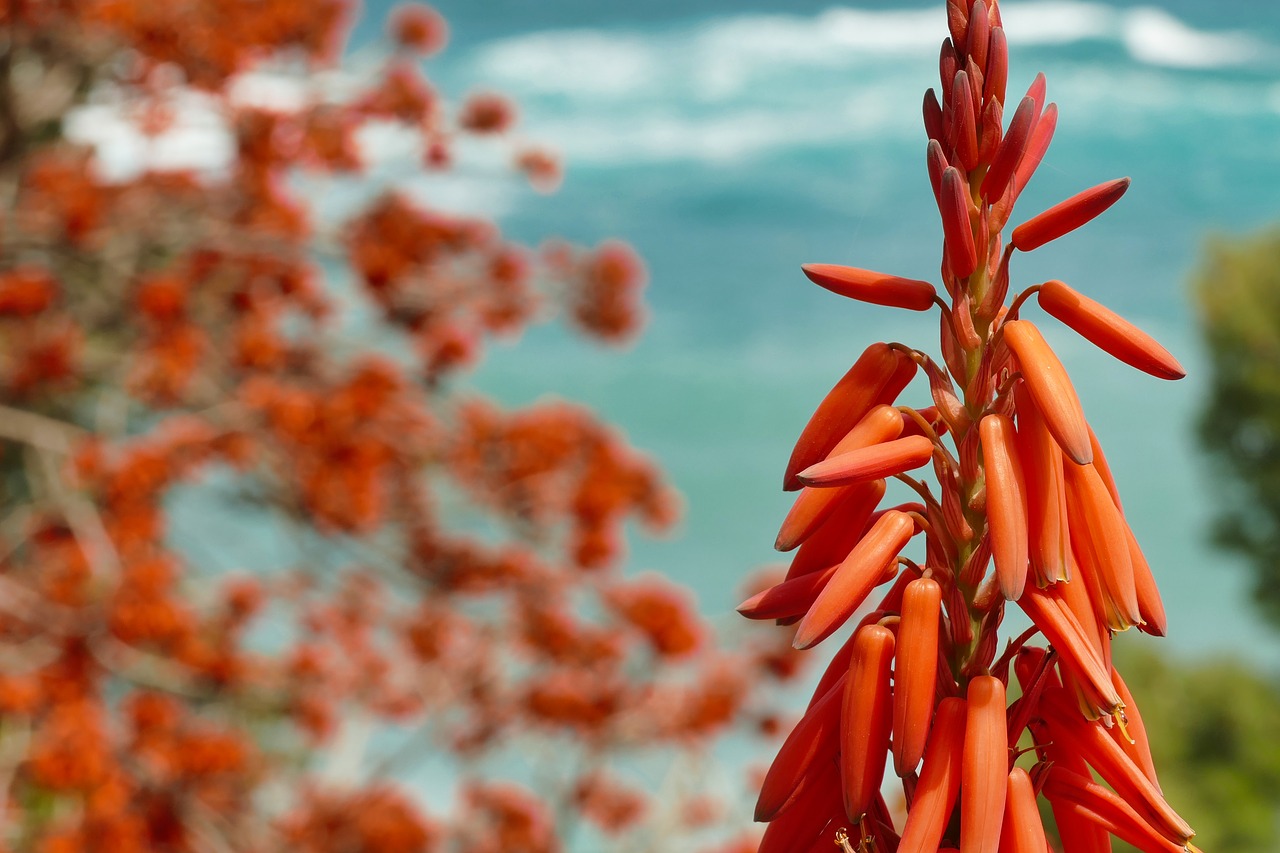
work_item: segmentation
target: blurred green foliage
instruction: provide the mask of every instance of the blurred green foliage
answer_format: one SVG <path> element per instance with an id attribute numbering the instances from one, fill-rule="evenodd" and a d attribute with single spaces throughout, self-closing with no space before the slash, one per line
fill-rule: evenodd
<path id="1" fill-rule="evenodd" d="M 1211 365 L 1210 389 L 1199 422 L 1200 440 L 1225 476 L 1217 478 L 1221 493 L 1215 521 L 1216 542 L 1247 557 L 1253 571 L 1255 599 L 1267 619 L 1280 628 L 1280 227 L 1246 238 L 1214 238 L 1207 243 L 1202 264 L 1193 277 L 1192 286 Z"/>

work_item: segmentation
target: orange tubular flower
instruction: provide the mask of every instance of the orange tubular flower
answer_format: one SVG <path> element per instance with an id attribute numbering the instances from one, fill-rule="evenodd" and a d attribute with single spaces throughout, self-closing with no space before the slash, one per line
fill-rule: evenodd
<path id="1" fill-rule="evenodd" d="M 802 266 L 802 271 L 813 282 L 837 294 L 865 302 L 917 311 L 925 311 L 931 309 L 936 294 L 933 285 L 927 282 L 899 277 L 857 268 L 828 264 L 807 264 Z"/>
<path id="2" fill-rule="evenodd" d="M 1145 851 L 1166 851 L 1176 853 L 1188 850 L 1188 838 L 1171 839 L 1155 828 L 1137 812 L 1129 802 L 1088 777 L 1072 771 L 1061 765 L 1055 765 L 1046 769 L 1044 791 L 1050 801 L 1057 800 L 1075 807 L 1069 810 L 1084 820 L 1091 821 L 1125 841 Z"/>
<path id="3" fill-rule="evenodd" d="M 1029 559 L 1038 584 L 1042 586 L 1070 579 L 1067 571 L 1069 539 L 1062 452 L 1052 437 L 1029 395 L 1018 394 L 1019 428 L 1017 432 L 1018 452 L 1026 486 Z"/>
<path id="4" fill-rule="evenodd" d="M 805 488 L 800 493 L 783 523 L 775 543 L 775 549 L 782 551 L 791 550 L 803 542 L 836 508 L 847 490 Z M 897 438 L 903 429 L 902 415 L 891 406 L 880 405 L 875 407 L 837 443 L 828 456 L 840 455 L 858 449 L 874 446 Z M 871 484 L 864 484 L 856 493 L 866 495 L 871 488 Z M 883 493 L 883 488 L 870 505 L 868 512 L 874 507 Z"/>
<path id="5" fill-rule="evenodd" d="M 973 679 L 969 684 L 966 722 L 963 750 L 961 797 L 961 853 L 994 853 L 998 850 L 1006 795 L 1009 758 L 1006 725 L 1005 686 L 999 679 L 984 675 Z"/>
<path id="6" fill-rule="evenodd" d="M 894 675 L 892 743 L 896 773 L 902 777 L 913 771 L 922 757 L 933 713 L 937 679 L 939 620 L 941 613 L 941 586 L 931 578 L 920 578 L 907 585 L 903 597 Z"/>
<path id="7" fill-rule="evenodd" d="M 968 214 L 968 190 L 958 170 L 953 167 L 947 167 L 942 174 L 939 201 L 950 267 L 953 274 L 958 278 L 964 278 L 971 274 L 977 266 L 977 256 Z"/>
<path id="8" fill-rule="evenodd" d="M 1031 251 L 1080 227 L 1107 210 L 1126 192 L 1130 184 L 1130 178 L 1121 178 L 1090 188 L 1036 216 L 1014 229 L 1011 244 L 1021 251 Z"/>
<path id="9" fill-rule="evenodd" d="M 935 446 L 926 436 L 908 436 L 868 447 L 847 452 L 808 467 L 799 473 L 798 478 L 804 485 L 820 487 L 839 486 L 899 474 L 922 466 L 930 460 Z"/>
<path id="10" fill-rule="evenodd" d="M 1001 835 L 1000 847 L 1001 853 L 1049 853 L 1048 844 L 1036 803 L 1036 793 L 1032 782 L 1026 771 L 1021 768 L 1015 768 L 1008 774 L 1004 819 Z"/>
<path id="11" fill-rule="evenodd" d="M 914 524 L 909 515 L 891 510 L 881 517 L 843 561 L 798 626 L 794 644 L 797 649 L 808 648 L 828 636 L 847 620 L 862 603 L 873 588 L 879 584 L 887 569 L 891 569 L 898 554 L 914 533 Z"/>
<path id="12" fill-rule="evenodd" d="M 892 402 L 914 376 L 915 364 L 899 351 L 881 343 L 871 345 L 824 399 L 808 422 L 796 444 L 784 478 L 784 490 L 797 490 L 802 485 L 795 475 L 801 470 L 825 458 L 847 432 L 856 425 L 871 408 L 881 402 Z"/>
<path id="13" fill-rule="evenodd" d="M 984 418 L 979 427 L 986 473 L 987 505 L 992 542 L 992 554 L 1000 587 L 1006 599 L 1015 600 L 1020 597 L 1025 584 L 1028 564 L 1028 528 L 1026 490 L 1020 463 L 1016 451 L 1016 434 L 1013 422 L 1005 415 L 993 414 Z"/>
<path id="14" fill-rule="evenodd" d="M 899 846 L 900 853 L 924 853 L 937 850 L 951 816 L 960 789 L 966 719 L 966 703 L 959 698 L 948 698 L 939 703 L 920 774 Z"/>
<path id="15" fill-rule="evenodd" d="M 796 552 L 787 574 L 789 579 L 840 563 L 861 537 L 873 512 L 884 496 L 886 485 L 884 480 L 877 480 L 838 490 L 816 490 L 820 492 L 830 491 L 837 495 L 836 504 L 824 522 L 810 535 L 805 538 Z"/>
<path id="16" fill-rule="evenodd" d="M 1048 691 L 1042 699 L 1041 710 L 1050 726 L 1051 734 L 1060 745 L 1085 759 L 1109 785 L 1148 820 L 1153 827 L 1169 838 L 1184 843 L 1194 834 L 1188 824 L 1169 807 L 1162 794 L 1141 769 L 1106 732 L 1103 723 L 1086 721 L 1069 710 L 1055 691 Z"/>
<path id="17" fill-rule="evenodd" d="M 894 650 L 894 637 L 891 631 L 878 625 L 869 625 L 858 630 L 855 636 L 851 666 L 845 684 L 841 725 L 841 764 L 846 815 L 857 824 L 861 822 L 879 789 L 889 747 L 892 704 L 890 681 L 891 664 Z"/>
<path id="18" fill-rule="evenodd" d="M 1092 462 L 1092 449 L 1087 425 L 1079 399 L 1063 366 L 1034 325 L 1027 321 L 1009 321 L 1002 326 L 1006 343 L 1017 359 L 1028 391 L 1043 417 L 1047 427 L 1063 451 L 1079 466 Z"/>
<path id="19" fill-rule="evenodd" d="M 864 519 L 868 517 L 883 496 L 884 482 L 881 478 L 830 489 L 806 487 L 801 491 L 779 530 L 774 546 L 776 550 L 786 552 L 794 549 L 805 542 L 843 507 L 856 506 L 862 510 L 861 514 Z M 847 524 L 851 510 L 846 510 L 843 514 Z"/>
<path id="20" fill-rule="evenodd" d="M 1073 549 L 1088 585 L 1098 593 L 1091 597 L 1100 622 L 1118 632 L 1142 622 L 1137 596 L 1125 522 L 1108 495 L 1099 475 L 1092 465 L 1066 467 L 1067 499 Z"/>
<path id="21" fill-rule="evenodd" d="M 770 822 L 760 850 L 928 853 L 1049 853 L 1039 814 L 1043 793 L 1057 820 L 1064 853 L 1107 853 L 1113 834 L 1147 851 L 1193 851 L 1192 830 L 1163 797 L 1136 702 L 1112 664 L 1112 636 L 1131 627 L 1163 636 L 1167 622 L 1153 573 L 1124 512 L 1114 477 L 1064 366 L 1025 312 L 1034 304 L 1119 360 L 1162 379 L 1184 375 L 1176 359 L 1138 328 L 1057 280 L 1019 289 L 1010 266 L 1016 250 L 1029 251 L 1097 218 L 1128 189 L 1128 179 L 1102 183 L 1004 233 L 1016 202 L 1047 152 L 1059 119 L 1040 74 L 1015 105 L 1006 101 L 1009 51 L 998 0 L 946 0 L 948 29 L 939 60 L 941 87 L 923 98 L 927 170 L 943 228 L 940 281 L 928 282 L 846 266 L 807 264 L 803 273 L 820 286 L 860 301 L 917 311 L 940 307 L 940 357 L 897 342 L 869 346 L 819 406 L 800 436 L 784 474 L 784 490 L 802 489 L 778 533 L 777 548 L 798 548 L 785 579 L 740 605 L 744 616 L 797 624 L 794 647 L 808 650 L 851 620 L 856 626 L 825 670 L 804 717 L 783 746 L 764 783 L 756 818 Z M 907 815 L 899 838 L 879 791 L 890 751 Z M 1011 642 L 1001 629 L 1007 601 L 1016 601 L 1033 625 Z M 926 374 L 929 399 L 898 401 L 919 368 Z M 914 493 L 909 504 L 885 496 L 904 485 Z M 1006 695 L 1011 671 L 1022 688 L 1011 706 Z M 866 603 L 874 588 L 893 580 L 873 609 Z M 902 553 L 918 535 L 924 555 Z M 1012 748 L 1029 735 L 1033 748 L 1019 755 Z"/>
<path id="22" fill-rule="evenodd" d="M 1136 368 L 1159 378 L 1180 379 L 1185 376 L 1185 371 L 1177 360 L 1151 337 L 1099 303 L 1075 291 L 1060 281 L 1054 280 L 1042 284 L 1037 294 L 1038 305 L 1048 313 L 1112 356 Z"/>
<path id="23" fill-rule="evenodd" d="M 839 741 L 838 732 L 844 681 L 843 676 L 802 718 L 785 741 L 765 777 L 755 810 L 756 821 L 768 821 L 796 800 L 806 776 L 817 760 L 821 764 L 826 755 L 832 754 Z"/>
<path id="24" fill-rule="evenodd" d="M 991 166 L 981 184 L 981 194 L 985 201 L 998 200 L 1003 194 L 1013 177 L 1018 164 L 1026 151 L 1036 117 L 1036 106 L 1033 98 L 1027 97 L 1022 100 L 1012 118 L 1008 130 L 995 154 Z"/>

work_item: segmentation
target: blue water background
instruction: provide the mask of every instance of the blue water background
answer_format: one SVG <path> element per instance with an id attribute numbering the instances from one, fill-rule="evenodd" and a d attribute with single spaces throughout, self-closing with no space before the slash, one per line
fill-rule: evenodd
<path id="1" fill-rule="evenodd" d="M 601 354 L 555 328 L 535 332 L 514 348 L 495 347 L 476 376 L 479 386 L 514 404 L 554 394 L 594 405 L 661 461 L 686 499 L 685 522 L 669 541 L 632 541 L 632 566 L 661 569 L 693 587 L 705 611 L 726 614 L 745 573 L 779 558 L 769 548 L 790 499 L 778 487 L 790 446 L 819 399 L 870 341 L 896 339 L 936 352 L 936 318 L 847 302 L 807 283 L 797 269 L 805 261 L 848 263 L 936 281 L 941 233 L 924 172 L 919 97 L 936 82 L 937 46 L 946 33 L 940 5 L 723 2 L 623 4 L 489 1 L 438 4 L 453 23 L 453 44 L 429 69 L 445 90 L 481 86 L 507 91 L 521 104 L 521 132 L 561 150 L 569 166 L 564 189 L 550 199 L 514 189 L 492 193 L 484 201 L 514 237 L 534 241 L 555 233 L 586 244 L 617 234 L 641 250 L 651 271 L 649 328 L 634 348 Z M 1042 325 L 1070 371 L 1117 476 L 1131 522 L 1157 574 L 1170 616 L 1170 636 L 1160 647 L 1186 654 L 1237 653 L 1268 667 L 1280 666 L 1280 642 L 1254 617 L 1243 566 L 1207 541 L 1216 485 L 1193 436 L 1193 419 L 1207 388 L 1207 369 L 1186 290 L 1207 234 L 1249 232 L 1280 216 L 1280 7 L 1265 2 L 1207 3 L 1003 3 L 1011 47 L 1011 92 L 1044 70 L 1061 116 L 1053 147 L 1022 199 L 1014 222 L 1103 179 L 1130 174 L 1134 186 L 1118 206 L 1081 231 L 1014 262 L 1014 288 L 1060 277 L 1151 331 L 1185 363 L 1189 378 L 1168 384 L 1122 366 L 1046 317 Z M 924 406 L 928 391 L 917 382 L 907 396 Z"/>

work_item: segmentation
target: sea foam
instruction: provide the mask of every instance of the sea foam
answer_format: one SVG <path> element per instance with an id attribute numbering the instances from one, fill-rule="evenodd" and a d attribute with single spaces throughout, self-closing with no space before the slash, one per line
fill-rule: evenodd
<path id="1" fill-rule="evenodd" d="M 484 43 L 461 59 L 467 77 L 508 91 L 525 106 L 530 123 L 576 167 L 680 161 L 719 165 L 847 140 L 872 139 L 893 142 L 919 138 L 919 93 L 936 84 L 936 54 L 946 28 L 936 9 L 871 10 L 839 5 L 815 14 L 736 14 L 650 29 L 542 31 Z M 1197 96 L 1198 89 L 1222 83 L 1186 75 L 1212 68 L 1242 67 L 1252 74 L 1276 65 L 1277 47 L 1252 33 L 1201 31 L 1152 6 L 1128 9 L 1089 0 L 1002 3 L 1003 20 L 1013 42 L 1014 60 L 1033 50 L 1047 72 L 1067 63 L 1072 73 L 1051 75 L 1057 96 L 1075 95 L 1081 109 L 1097 113 L 1095 127 L 1104 127 L 1123 104 L 1123 126 L 1178 109 L 1180 97 L 1192 112 L 1267 108 L 1256 82 L 1225 93 L 1225 100 Z M 1085 91 L 1073 80 L 1105 81 L 1096 91 Z M 1128 95 L 1153 95 L 1149 102 Z"/>

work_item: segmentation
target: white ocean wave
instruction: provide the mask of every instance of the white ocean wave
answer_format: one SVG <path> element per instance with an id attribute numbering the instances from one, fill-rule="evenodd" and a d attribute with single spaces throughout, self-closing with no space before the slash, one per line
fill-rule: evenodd
<path id="1" fill-rule="evenodd" d="M 1066 44 L 1083 41 L 1106 40 L 1116 36 L 1122 11 L 1104 4 L 1071 0 L 1045 0 L 1045 2 L 1001 4 L 1002 24 L 1014 47 L 1023 46 Z"/>
<path id="2" fill-rule="evenodd" d="M 469 77 L 500 82 L 513 91 L 610 98 L 633 93 L 637 85 L 660 79 L 664 66 L 662 59 L 664 44 L 644 36 L 614 32 L 583 30 L 564 30 L 540 32 L 503 39 L 481 49 L 475 60 L 477 72 Z"/>
<path id="3" fill-rule="evenodd" d="M 599 116 L 582 115 L 538 121 L 539 130 L 575 165 L 619 166 L 674 161 L 694 161 L 714 166 L 727 165 L 779 151 L 826 146 L 844 140 L 897 138 L 910 139 L 922 134 L 914 112 L 903 113 L 900 100 L 876 89 L 867 92 L 847 94 L 843 102 L 825 103 L 821 109 L 767 109 L 751 106 L 703 115 L 657 110 L 604 120 Z"/>
<path id="4" fill-rule="evenodd" d="M 1154 65 L 1188 68 L 1215 68 L 1246 65 L 1264 57 L 1268 52 L 1267 46 L 1249 34 L 1236 32 L 1224 33 L 1209 33 L 1196 30 L 1161 9 L 1144 7 L 1132 10 L 1124 15 L 1122 29 L 1122 40 L 1129 52 L 1136 60 Z"/>
<path id="5" fill-rule="evenodd" d="M 719 17 L 696 25 L 655 31 L 579 30 L 545 31 L 498 40 L 479 49 L 472 61 L 474 74 L 520 91 L 603 98 L 673 90 L 731 93 L 740 82 L 763 73 L 778 74 L 812 67 L 881 66 L 886 56 L 932 56 L 946 32 L 944 19 L 936 9 L 870 10 L 837 6 L 815 15 L 753 14 Z M 1046 0 L 1001 5 L 1003 21 L 1015 48 L 1094 41 L 1120 44 L 1136 63 L 1193 68 L 1240 66 L 1275 57 L 1277 48 L 1246 32 L 1202 32 L 1157 7 L 1122 8 L 1085 0 Z"/>
<path id="6" fill-rule="evenodd" d="M 727 15 L 684 26 L 653 29 L 544 31 L 483 44 L 465 61 L 467 76 L 504 89 L 528 105 L 530 120 L 577 165 L 619 165 L 638 162 L 687 161 L 718 165 L 784 150 L 866 138 L 901 140 L 919 138 L 918 98 L 925 87 L 936 84 L 936 54 L 947 27 L 937 9 L 869 10 L 840 6 L 815 14 Z M 1025 47 L 1095 43 L 1114 47 L 1108 57 L 1073 60 L 1056 51 L 1052 62 L 1070 62 L 1073 74 L 1050 82 L 1058 93 L 1076 95 L 1081 106 L 1110 116 L 1107 98 L 1124 103 L 1126 123 L 1186 106 L 1198 111 L 1239 113 L 1266 108 L 1266 99 L 1249 87 L 1233 93 L 1212 79 L 1168 75 L 1218 67 L 1275 65 L 1280 49 L 1250 33 L 1201 31 L 1152 6 L 1127 9 L 1090 0 L 1044 0 L 1001 5 L 1003 21 L 1013 40 L 1016 61 Z M 1076 79 L 1102 84 L 1092 93 L 1072 84 Z"/>

